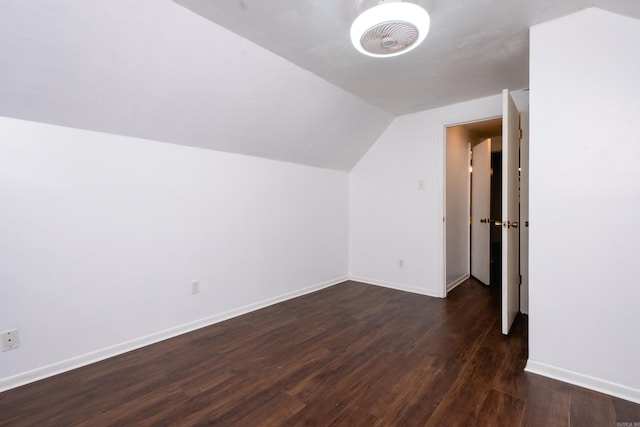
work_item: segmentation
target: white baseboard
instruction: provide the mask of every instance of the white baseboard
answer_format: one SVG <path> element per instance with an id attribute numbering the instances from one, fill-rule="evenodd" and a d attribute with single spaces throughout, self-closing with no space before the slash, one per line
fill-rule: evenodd
<path id="1" fill-rule="evenodd" d="M 538 362 L 529 359 L 524 371 L 544 376 L 561 381 L 582 387 L 640 404 L 640 390 L 579 373 Z"/>
<path id="2" fill-rule="evenodd" d="M 349 279 L 355 281 L 378 286 L 399 290 L 433 297 L 438 297 L 437 292 L 414 287 L 405 285 L 388 282 L 366 278 L 355 276 L 350 276 Z"/>
<path id="3" fill-rule="evenodd" d="M 103 360 L 193 331 L 247 313 L 281 302 L 333 286 L 349 279 L 345 276 L 294 291 L 204 318 L 138 338 L 84 354 L 12 376 L 0 379 L 0 392 L 14 388 L 49 377 Z"/>
<path id="4" fill-rule="evenodd" d="M 448 284 L 447 285 L 447 292 L 449 292 L 461 284 L 468 279 L 469 279 L 470 275 L 468 274 L 463 276 Z"/>

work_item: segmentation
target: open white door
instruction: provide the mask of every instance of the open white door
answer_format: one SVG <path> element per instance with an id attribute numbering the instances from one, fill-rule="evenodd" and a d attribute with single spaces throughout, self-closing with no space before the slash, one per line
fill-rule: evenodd
<path id="1" fill-rule="evenodd" d="M 520 132 L 518 111 L 507 89 L 503 93 L 503 118 L 502 175 L 502 319 L 502 334 L 508 334 L 511 327 L 519 310 L 519 273 L 518 252 L 519 192 L 519 144 Z"/>
<path id="2" fill-rule="evenodd" d="M 471 216 L 471 275 L 487 286 L 490 284 L 490 222 L 491 176 L 490 172 L 491 164 L 491 140 L 488 139 L 472 147 L 472 168 L 471 179 L 472 185 Z"/>

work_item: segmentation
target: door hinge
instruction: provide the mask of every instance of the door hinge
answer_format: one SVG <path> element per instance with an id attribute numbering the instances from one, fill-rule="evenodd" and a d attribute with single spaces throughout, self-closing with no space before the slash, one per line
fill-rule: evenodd
<path id="1" fill-rule="evenodd" d="M 523 136 L 523 132 L 521 128 L 519 130 L 519 139 L 522 140 Z"/>
<path id="2" fill-rule="evenodd" d="M 519 284 L 522 285 L 522 275 L 519 275 Z"/>

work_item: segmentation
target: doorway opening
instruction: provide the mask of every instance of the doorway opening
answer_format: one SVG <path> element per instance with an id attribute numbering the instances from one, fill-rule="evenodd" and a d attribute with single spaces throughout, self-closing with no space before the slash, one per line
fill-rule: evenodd
<path id="1" fill-rule="evenodd" d="M 498 222 L 502 215 L 502 116 L 480 121 L 447 127 L 446 132 L 446 251 L 446 284 L 448 292 L 473 275 L 484 285 L 501 286 L 501 251 L 502 233 Z M 475 191 L 472 178 L 475 167 L 477 175 L 486 174 L 486 182 L 476 183 Z M 486 239 L 486 250 L 477 255 L 478 245 L 482 239 Z M 482 222 L 474 228 L 474 218 Z M 476 150 L 476 165 L 473 155 Z"/>
<path id="2" fill-rule="evenodd" d="M 523 307 L 522 301 L 527 300 L 527 280 L 523 280 L 523 261 L 527 265 L 527 255 L 523 255 L 520 244 L 528 226 L 528 213 L 526 207 L 523 217 L 521 200 L 527 200 L 528 189 L 528 172 L 521 173 L 522 158 L 528 158 L 528 124 L 523 125 L 522 117 L 509 91 L 505 89 L 502 94 L 502 118 L 497 117 L 460 124 L 445 126 L 444 150 L 443 223 L 442 231 L 444 251 L 442 297 L 472 275 L 486 285 L 491 285 L 491 270 L 495 271 L 493 281 L 497 282 L 498 270 L 501 277 L 501 303 L 502 307 L 501 326 L 502 333 L 507 335 L 516 317 Z M 501 214 L 497 218 L 491 213 L 492 157 L 497 174 L 497 154 L 492 154 L 492 139 L 495 153 L 500 152 L 501 160 Z M 493 227 L 500 227 L 501 237 L 494 232 L 493 252 L 491 238 Z M 500 239 L 501 257 L 497 256 L 497 244 Z M 491 124 L 502 131 L 491 130 Z M 493 254 L 494 268 L 490 268 Z M 494 212 L 498 202 L 493 202 Z M 498 258 L 502 265 L 498 268 Z M 497 179 L 493 185 L 497 188 Z M 501 144 L 501 150 L 496 149 Z"/>

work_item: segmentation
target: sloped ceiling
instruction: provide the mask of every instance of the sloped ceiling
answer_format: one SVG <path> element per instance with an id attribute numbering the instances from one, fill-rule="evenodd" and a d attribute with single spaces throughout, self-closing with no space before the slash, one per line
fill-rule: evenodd
<path id="1" fill-rule="evenodd" d="M 393 119 L 392 115 L 280 57 L 168 0 L 109 0 L 97 1 L 75 0 L 3 0 L 0 4 L 0 115 L 4 116 L 262 157 L 339 170 L 349 170 Z"/>
<path id="2" fill-rule="evenodd" d="M 349 36 L 350 24 L 357 15 L 358 5 L 371 6 L 377 0 L 238 0 L 222 1 L 200 0 L 174 0 L 197 13 L 247 38 L 377 106 L 397 116 L 500 93 L 503 88 L 520 89 L 528 87 L 529 28 L 534 25 L 593 6 L 640 18 L 640 0 L 407 0 L 424 6 L 431 15 L 431 29 L 424 43 L 406 55 L 390 58 L 372 58 L 359 54 L 351 44 Z"/>
<path id="3" fill-rule="evenodd" d="M 640 0 L 414 0 L 426 6 L 432 17 L 431 31 L 425 43 L 407 55 L 394 58 L 375 59 L 359 55 L 350 45 L 348 32 L 357 1 L 373 0 L 85 0 L 4 0 L 0 2 L 0 115 L 231 152 L 348 171 L 396 116 L 498 93 L 503 88 L 520 89 L 528 86 L 528 26 L 595 5 L 619 13 L 640 18 Z"/>

